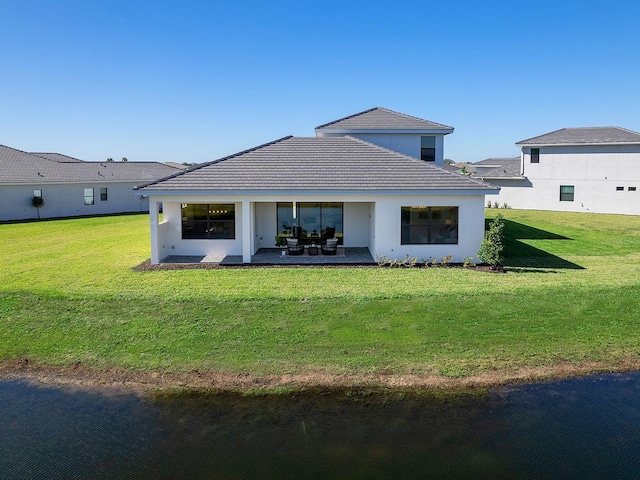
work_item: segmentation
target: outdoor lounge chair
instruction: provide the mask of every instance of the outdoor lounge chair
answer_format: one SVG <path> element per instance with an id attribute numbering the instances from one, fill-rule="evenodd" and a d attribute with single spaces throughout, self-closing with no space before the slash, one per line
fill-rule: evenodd
<path id="1" fill-rule="evenodd" d="M 327 239 L 326 244 L 321 246 L 321 250 L 323 255 L 336 255 L 337 253 L 337 249 L 338 239 L 334 238 L 329 238 L 331 239 Z"/>
<path id="2" fill-rule="evenodd" d="M 287 247 L 289 255 L 302 255 L 304 252 L 304 245 L 299 244 L 299 243 L 298 239 L 295 239 L 287 238 Z"/>

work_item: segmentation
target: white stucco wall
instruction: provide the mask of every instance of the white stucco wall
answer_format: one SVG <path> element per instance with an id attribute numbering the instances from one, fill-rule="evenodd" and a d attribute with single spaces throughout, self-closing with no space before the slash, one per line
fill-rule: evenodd
<path id="1" fill-rule="evenodd" d="M 37 210 L 31 205 L 34 189 L 41 189 L 45 204 L 40 210 L 40 218 L 47 218 L 118 213 L 133 212 L 149 212 L 148 198 L 142 198 L 134 193 L 135 183 L 106 183 L 96 184 L 88 183 L 66 184 L 58 183 L 54 184 L 22 185 L 0 185 L 0 220 L 20 220 L 37 218 Z M 84 205 L 84 188 L 94 188 L 94 205 Z M 100 187 L 107 187 L 108 201 L 100 201 Z"/>
<path id="2" fill-rule="evenodd" d="M 349 133 L 349 135 L 403 154 L 419 159 L 421 156 L 421 136 L 434 136 L 436 153 L 435 158 L 435 164 L 439 166 L 443 166 L 444 158 L 444 135 L 428 133 L 421 134 L 409 133 Z M 344 133 L 323 133 L 322 136 L 331 137 L 344 136 Z"/>
<path id="3" fill-rule="evenodd" d="M 373 256 L 383 254 L 391 258 L 403 258 L 405 254 L 422 258 L 453 255 L 456 262 L 462 262 L 465 258 L 472 257 L 477 260 L 476 255 L 484 234 L 484 195 L 381 195 L 377 196 L 365 194 L 316 195 L 305 197 L 284 194 L 276 199 L 267 195 L 248 195 L 244 197 L 236 195 L 151 196 L 152 202 L 162 202 L 164 207 L 163 220 L 158 226 L 157 244 L 152 246 L 152 259 L 162 259 L 169 255 L 207 255 L 211 256 L 242 255 L 247 252 L 243 249 L 243 201 L 252 204 L 254 219 L 250 234 L 252 238 L 251 255 L 260 247 L 273 248 L 276 231 L 276 202 L 304 201 L 309 202 L 344 202 L 344 239 L 346 247 L 368 247 Z M 459 244 L 400 245 L 401 207 L 414 205 L 437 206 L 459 206 Z M 236 238 L 232 240 L 183 240 L 181 230 L 181 203 L 234 203 L 236 207 Z"/>
<path id="4" fill-rule="evenodd" d="M 390 258 L 402 259 L 406 254 L 421 259 L 432 257 L 440 258 L 449 255 L 453 255 L 453 262 L 463 262 L 466 258 L 471 257 L 478 262 L 477 253 L 484 236 L 484 196 L 480 195 L 442 195 L 438 196 L 398 196 L 379 199 L 375 206 L 375 250 L 372 254 L 384 255 Z M 401 245 L 401 206 L 458 206 L 458 244 Z"/>
<path id="5" fill-rule="evenodd" d="M 514 208 L 548 210 L 640 215 L 640 145 L 618 145 L 616 146 L 572 146 L 540 147 L 540 163 L 530 163 L 530 148 L 523 148 L 523 164 L 524 174 L 532 185 L 523 187 L 501 184 L 502 189 L 496 199 L 501 203 L 505 201 Z M 560 185 L 574 185 L 574 201 L 560 201 Z M 628 187 L 635 187 L 637 191 L 630 191 Z"/>

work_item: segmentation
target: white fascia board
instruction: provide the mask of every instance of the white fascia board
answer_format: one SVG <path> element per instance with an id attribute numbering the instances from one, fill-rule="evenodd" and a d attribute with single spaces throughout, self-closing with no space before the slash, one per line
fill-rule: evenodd
<path id="1" fill-rule="evenodd" d="M 134 191 L 137 195 L 170 197 L 175 196 L 183 197 L 188 196 L 267 196 L 282 197 L 283 195 L 306 196 L 312 197 L 317 196 L 344 196 L 344 197 L 365 195 L 370 196 L 409 195 L 481 195 L 498 193 L 500 187 L 495 186 L 494 188 L 489 187 L 476 189 L 450 189 L 390 190 L 377 190 L 373 189 L 369 190 L 261 190 L 151 190 L 138 190 Z"/>
<path id="2" fill-rule="evenodd" d="M 515 144 L 523 148 L 530 147 L 536 148 L 539 147 L 572 146 L 606 146 L 629 145 L 640 145 L 640 142 L 614 142 L 582 143 L 575 143 L 525 143 L 517 143 Z"/>
<path id="3" fill-rule="evenodd" d="M 482 179 L 487 181 L 492 180 L 523 180 L 527 178 L 526 176 L 513 176 L 509 177 L 505 176 L 485 176 L 475 175 L 474 178 Z"/>

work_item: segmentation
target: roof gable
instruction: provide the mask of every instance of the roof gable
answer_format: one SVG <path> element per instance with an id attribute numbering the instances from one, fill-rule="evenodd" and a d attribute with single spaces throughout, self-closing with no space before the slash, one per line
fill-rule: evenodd
<path id="1" fill-rule="evenodd" d="M 591 127 L 565 128 L 517 142 L 516 145 L 572 145 L 589 144 L 593 145 L 600 144 L 606 145 L 617 144 L 640 144 L 640 133 L 614 126 L 608 127 Z"/>
<path id="2" fill-rule="evenodd" d="M 195 167 L 167 178 L 138 187 L 143 190 L 180 191 L 365 191 L 430 190 L 496 190 L 496 188 L 483 182 L 450 172 L 412 157 L 401 154 L 353 137 L 286 137 L 222 159 Z"/>
<path id="3" fill-rule="evenodd" d="M 380 107 L 376 107 L 316 127 L 316 130 L 348 130 L 353 131 L 390 130 L 443 130 L 443 133 L 452 133 L 453 127 L 426 120 L 390 110 Z"/>

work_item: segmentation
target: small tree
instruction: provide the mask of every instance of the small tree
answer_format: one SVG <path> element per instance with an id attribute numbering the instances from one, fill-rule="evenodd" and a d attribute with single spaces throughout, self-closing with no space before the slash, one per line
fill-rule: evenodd
<path id="1" fill-rule="evenodd" d="M 478 256 L 482 262 L 487 264 L 494 270 L 498 270 L 502 268 L 504 245 L 504 220 L 502 215 L 497 215 L 495 219 L 490 223 L 488 232 L 487 232 L 478 252 Z"/>
<path id="2" fill-rule="evenodd" d="M 34 196 L 31 202 L 32 206 L 36 208 L 37 209 L 38 219 L 40 219 L 40 213 L 39 213 L 41 206 L 42 208 L 45 204 L 44 199 L 40 196 Z"/>
<path id="3" fill-rule="evenodd" d="M 127 162 L 129 160 L 125 157 L 122 157 L 121 161 L 123 162 Z"/>

